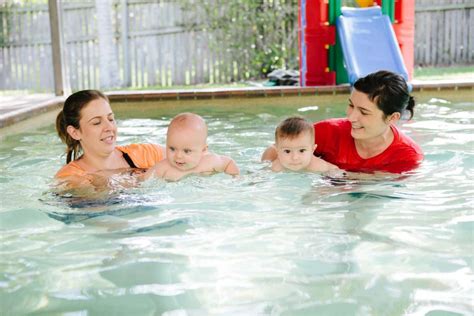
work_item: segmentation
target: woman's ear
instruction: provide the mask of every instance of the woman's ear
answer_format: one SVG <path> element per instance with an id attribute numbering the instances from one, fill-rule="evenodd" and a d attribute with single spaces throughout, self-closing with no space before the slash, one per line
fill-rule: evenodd
<path id="1" fill-rule="evenodd" d="M 68 125 L 66 130 L 69 135 L 75 140 L 80 141 L 81 139 L 80 131 L 72 126 L 73 125 Z"/>
<path id="2" fill-rule="evenodd" d="M 316 150 L 317 146 L 317 144 L 314 144 L 313 152 Z"/>
<path id="3" fill-rule="evenodd" d="M 400 112 L 395 112 L 391 114 L 388 118 L 387 122 L 391 124 L 395 123 L 399 120 L 401 116 Z"/>

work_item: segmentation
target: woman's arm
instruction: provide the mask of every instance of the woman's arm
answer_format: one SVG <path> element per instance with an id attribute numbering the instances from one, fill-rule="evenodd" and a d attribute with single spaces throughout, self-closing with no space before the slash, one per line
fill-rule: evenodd
<path id="1" fill-rule="evenodd" d="M 88 174 L 84 176 L 71 175 L 71 176 L 56 178 L 53 186 L 52 191 L 61 196 L 67 195 L 71 195 L 75 197 L 79 197 L 89 199 L 106 198 L 111 189 L 110 184 L 107 178 L 103 176 L 99 175 Z"/>

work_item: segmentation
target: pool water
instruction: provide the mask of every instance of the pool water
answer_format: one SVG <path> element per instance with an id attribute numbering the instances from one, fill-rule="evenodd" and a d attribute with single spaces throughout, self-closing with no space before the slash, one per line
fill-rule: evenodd
<path id="1" fill-rule="evenodd" d="M 58 197 L 51 192 L 52 177 L 64 162 L 64 148 L 55 134 L 53 124 L 3 137 L 0 146 L 0 189 L 2 193 L 0 211 L 0 314 L 135 315 L 468 315 L 473 313 L 473 245 L 474 105 L 471 93 L 444 93 L 419 94 L 414 121 L 400 123 L 401 129 L 420 144 L 425 154 L 423 165 L 409 176 L 372 175 L 336 180 L 316 174 L 270 172 L 268 166 L 259 162 L 261 153 L 272 141 L 275 124 L 289 115 L 301 114 L 313 121 L 343 115 L 347 96 L 309 97 L 228 101 L 217 100 L 113 105 L 119 124 L 119 143 L 146 142 L 164 143 L 167 124 L 174 115 L 183 111 L 193 111 L 204 116 L 209 125 L 209 150 L 232 156 L 241 168 L 242 176 L 235 178 L 222 174 L 205 177 L 192 176 L 175 183 L 152 180 L 133 188 L 113 190 L 108 198 L 85 200 L 72 197 Z"/>

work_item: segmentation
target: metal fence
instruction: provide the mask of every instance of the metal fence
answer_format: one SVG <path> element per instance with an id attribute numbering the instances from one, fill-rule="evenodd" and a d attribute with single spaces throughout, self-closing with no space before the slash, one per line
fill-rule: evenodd
<path id="1" fill-rule="evenodd" d="M 186 27 L 189 18 L 182 6 L 183 2 L 178 0 L 109 0 L 110 6 L 109 17 L 103 15 L 105 10 L 99 10 L 100 1 L 87 0 L 83 1 L 62 0 L 64 48 L 68 79 L 73 90 L 89 88 L 103 88 L 106 74 L 104 69 L 111 69 L 116 78 L 115 86 L 136 87 L 187 85 L 205 83 L 225 83 L 248 79 L 251 75 L 253 66 L 247 56 L 235 54 L 235 50 L 230 49 L 229 42 L 217 42 L 219 30 L 207 30 L 199 25 L 193 28 Z M 53 91 L 53 78 L 48 7 L 46 0 L 7 1 L 0 2 L 0 90 L 25 89 L 36 91 Z M 425 66 L 473 64 L 474 43 L 474 4 L 472 0 L 416 0 L 415 64 Z M 297 65 L 298 48 L 297 41 L 297 20 L 280 26 L 276 20 L 272 29 L 276 34 L 285 33 L 286 39 L 276 39 L 286 44 L 281 48 L 287 51 L 293 65 Z M 297 10 L 297 0 L 262 0 L 272 4 L 275 10 L 292 6 Z M 107 51 L 102 44 L 105 30 L 110 33 L 112 48 Z M 245 17 L 237 16 L 228 19 L 237 23 L 244 21 Z"/>

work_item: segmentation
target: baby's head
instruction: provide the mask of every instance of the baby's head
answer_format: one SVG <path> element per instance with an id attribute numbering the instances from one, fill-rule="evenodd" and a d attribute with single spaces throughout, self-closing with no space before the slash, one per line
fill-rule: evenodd
<path id="1" fill-rule="evenodd" d="M 301 117 L 296 116 L 287 118 L 278 125 L 275 132 L 275 142 L 279 160 L 283 167 L 290 170 L 295 171 L 303 170 L 310 165 L 315 147 L 314 140 L 314 128 L 312 123 Z"/>
<path id="2" fill-rule="evenodd" d="M 173 118 L 168 128 L 166 144 L 166 152 L 167 158 L 171 165 L 180 170 L 184 171 L 194 169 L 200 162 L 202 157 L 207 151 L 207 126 L 203 118 L 198 115 L 191 113 L 182 113 Z"/>

